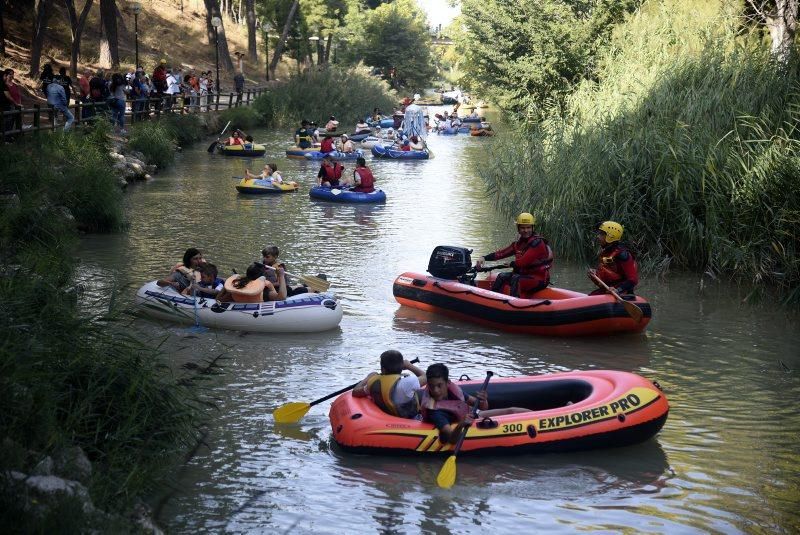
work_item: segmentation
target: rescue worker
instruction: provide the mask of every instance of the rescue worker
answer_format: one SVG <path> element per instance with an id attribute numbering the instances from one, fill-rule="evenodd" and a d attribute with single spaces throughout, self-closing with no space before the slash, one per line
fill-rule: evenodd
<path id="1" fill-rule="evenodd" d="M 413 419 L 418 415 L 420 409 L 418 390 L 426 384 L 426 377 L 423 371 L 404 358 L 400 352 L 395 350 L 389 350 L 382 353 L 380 357 L 380 374 L 373 372 L 355 386 L 352 392 L 353 397 L 361 398 L 370 396 L 377 406 L 387 413 L 399 417 Z M 402 370 L 408 370 L 414 375 L 401 375 Z"/>
<path id="2" fill-rule="evenodd" d="M 639 280 L 637 265 L 633 254 L 625 243 L 621 241 L 624 229 L 622 225 L 613 221 L 605 221 L 600 224 L 597 230 L 597 240 L 600 245 L 599 262 L 597 270 L 590 269 L 589 273 L 596 276 L 607 285 L 619 294 L 632 294 Z M 596 295 L 606 293 L 606 289 L 598 288 L 589 295 Z"/>
<path id="3" fill-rule="evenodd" d="M 529 298 L 535 293 L 547 287 L 550 281 L 550 271 L 553 261 L 553 253 L 546 239 L 534 232 L 535 218 L 532 214 L 525 212 L 518 215 L 516 219 L 517 230 L 520 236 L 518 240 L 506 247 L 477 259 L 475 268 L 481 268 L 485 261 L 499 260 L 513 255 L 514 259 L 510 264 L 513 272 L 504 272 L 498 275 L 493 284 L 492 291 L 504 293 L 504 286 L 509 285 L 508 296 Z"/>

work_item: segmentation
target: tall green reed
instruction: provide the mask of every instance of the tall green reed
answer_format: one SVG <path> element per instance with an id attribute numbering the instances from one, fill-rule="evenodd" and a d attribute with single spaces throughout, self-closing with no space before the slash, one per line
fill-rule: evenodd
<path id="1" fill-rule="evenodd" d="M 568 99 L 565 111 L 554 107 L 544 120 L 498 138 L 484 175 L 502 210 L 533 210 L 541 219 L 540 229 L 550 237 L 560 255 L 587 260 L 592 252 L 590 234 L 600 220 L 615 219 L 624 224 L 645 265 L 695 270 L 752 281 L 756 294 L 767 288 L 779 288 L 786 299 L 797 300 L 800 267 L 797 261 L 799 221 L 796 187 L 799 149 L 796 125 L 800 115 L 800 86 L 797 81 L 798 65 L 792 64 L 787 71 L 776 67 L 759 41 L 739 35 L 729 2 L 706 3 L 701 17 L 687 1 L 667 0 L 651 2 L 617 31 L 604 60 L 600 83 L 585 83 Z"/>

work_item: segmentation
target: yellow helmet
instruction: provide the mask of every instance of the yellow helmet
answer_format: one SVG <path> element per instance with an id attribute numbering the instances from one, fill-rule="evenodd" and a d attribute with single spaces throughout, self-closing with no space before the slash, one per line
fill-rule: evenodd
<path id="1" fill-rule="evenodd" d="M 535 223 L 535 217 L 529 213 L 525 212 L 519 214 L 516 219 L 516 225 L 529 225 L 533 226 Z"/>
<path id="2" fill-rule="evenodd" d="M 610 243 L 615 242 L 620 240 L 623 234 L 623 226 L 617 222 L 611 221 L 606 221 L 599 224 L 598 230 L 604 232 L 606 235 L 605 242 Z"/>

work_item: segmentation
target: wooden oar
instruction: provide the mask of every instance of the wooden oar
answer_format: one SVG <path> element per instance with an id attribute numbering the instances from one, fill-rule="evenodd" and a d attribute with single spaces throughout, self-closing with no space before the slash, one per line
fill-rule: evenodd
<path id="1" fill-rule="evenodd" d="M 211 144 L 207 150 L 209 153 L 213 152 L 219 142 L 220 139 L 231 123 L 231 121 L 228 121 L 223 130 L 215 141 Z"/>
<path id="2" fill-rule="evenodd" d="M 445 462 L 437 477 L 437 484 L 443 488 L 450 488 L 455 483 L 456 475 L 456 458 L 461 448 L 462 444 L 470 427 L 464 427 L 452 453 Z M 487 371 L 485 380 L 481 390 L 486 391 L 490 379 L 493 375 L 493 371 Z M 480 401 L 477 397 L 473 406 L 471 415 L 473 419 L 477 417 L 477 412 Z"/>
<path id="3" fill-rule="evenodd" d="M 598 286 L 614 296 L 615 299 L 622 304 L 626 311 L 637 323 L 641 321 L 644 315 L 642 310 L 637 305 L 622 298 L 615 290 L 611 288 L 594 274 L 589 271 L 588 276 Z"/>
<path id="4" fill-rule="evenodd" d="M 351 390 L 360 383 L 360 381 L 342 389 L 325 396 L 309 403 L 303 402 L 289 402 L 279 407 L 273 411 L 273 416 L 276 423 L 294 423 L 300 420 L 310 409 L 313 406 L 336 396 Z M 413 364 L 418 363 L 420 359 L 416 358 L 410 362 Z"/>
<path id="5" fill-rule="evenodd" d="M 284 273 L 301 281 L 313 291 L 316 292 L 326 292 L 330 287 L 330 282 L 319 277 L 307 275 L 295 275 L 284 270 Z M 267 268 L 275 271 L 274 267 L 262 264 Z"/>

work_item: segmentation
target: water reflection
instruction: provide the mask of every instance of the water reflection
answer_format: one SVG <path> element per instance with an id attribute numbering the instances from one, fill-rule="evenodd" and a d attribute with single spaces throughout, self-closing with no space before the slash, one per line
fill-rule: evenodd
<path id="1" fill-rule="evenodd" d="M 172 532 L 264 532 L 341 533 L 382 531 L 444 533 L 514 532 L 528 526 L 559 532 L 789 531 L 800 523 L 796 499 L 800 491 L 798 436 L 800 419 L 794 400 L 800 396 L 800 318 L 775 306 L 741 307 L 742 289 L 728 284 L 701 287 L 698 275 L 671 273 L 666 281 L 644 276 L 640 292 L 653 304 L 654 316 L 645 334 L 584 339 L 533 337 L 510 334 L 399 306 L 392 295 L 392 280 L 405 271 L 424 271 L 433 247 L 442 244 L 469 246 L 479 255 L 512 241 L 513 222 L 496 214 L 473 170 L 485 162 L 491 139 L 435 136 L 430 141 L 437 158 L 418 162 L 370 161 L 378 186 L 388 193 L 386 205 L 339 206 L 309 201 L 308 189 L 315 181 L 318 165 L 283 158 L 289 132 L 256 131 L 257 139 L 266 139 L 267 157 L 248 163 L 252 168 L 276 160 L 284 177 L 302 185 L 298 193 L 259 197 L 239 195 L 232 177 L 242 175 L 243 161 L 208 154 L 203 143 L 180 154 L 173 169 L 128 189 L 130 232 L 108 236 L 85 236 L 80 253 L 81 307 L 100 314 L 113 304 L 131 304 L 135 287 L 165 274 L 189 246 L 198 246 L 225 276 L 259 258 L 263 245 L 276 243 L 291 273 L 326 273 L 346 312 L 339 329 L 322 334 L 286 335 L 214 331 L 191 337 L 184 328 L 135 318 L 129 328 L 134 335 L 162 344 L 178 374 L 183 364 L 225 356 L 225 373 L 212 387 L 221 408 L 210 423 L 207 444 L 176 479 L 177 493 L 166 502 L 160 518 Z M 660 382 L 672 404 L 669 419 L 655 440 L 630 448 L 567 455 L 464 457 L 458 461 L 459 484 L 447 492 L 437 488 L 434 481 L 443 459 L 346 456 L 331 445 L 327 402 L 314 407 L 296 427 L 275 428 L 270 411 L 286 401 L 311 401 L 355 382 L 378 367 L 378 354 L 390 347 L 422 360 L 422 365 L 445 361 L 455 374 L 480 378 L 488 368 L 503 376 L 595 368 L 628 369 Z M 552 274 L 556 286 L 590 290 L 583 266 L 557 260 Z"/>

